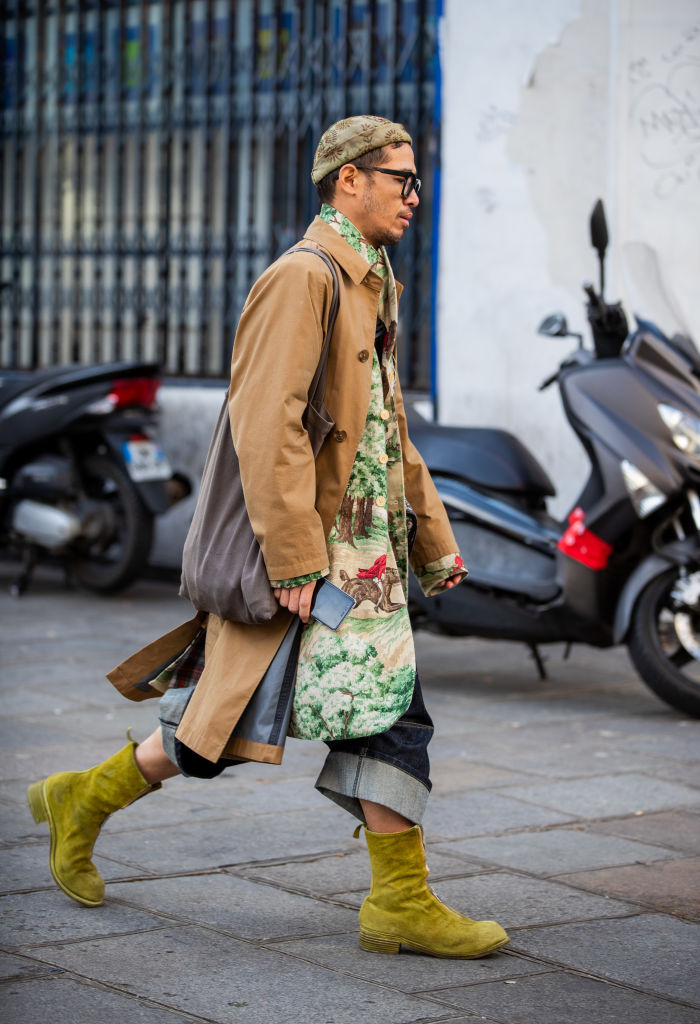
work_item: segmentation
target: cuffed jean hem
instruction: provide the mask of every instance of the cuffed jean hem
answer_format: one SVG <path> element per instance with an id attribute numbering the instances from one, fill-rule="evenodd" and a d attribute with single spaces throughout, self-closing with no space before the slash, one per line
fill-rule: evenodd
<path id="1" fill-rule="evenodd" d="M 421 824 L 430 792 L 429 788 L 404 770 L 374 757 L 345 751 L 330 751 L 314 787 L 322 794 L 348 811 L 366 825 L 366 820 L 360 801 L 368 800 L 390 808 L 415 824 Z"/>

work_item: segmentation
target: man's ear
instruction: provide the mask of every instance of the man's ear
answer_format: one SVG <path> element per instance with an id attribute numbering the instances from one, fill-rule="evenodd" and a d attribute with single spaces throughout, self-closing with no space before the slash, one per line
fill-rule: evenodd
<path id="1" fill-rule="evenodd" d="M 351 196 L 357 195 L 359 186 L 359 179 L 360 175 L 358 169 L 352 164 L 345 164 L 340 170 L 336 188 L 346 195 Z"/>

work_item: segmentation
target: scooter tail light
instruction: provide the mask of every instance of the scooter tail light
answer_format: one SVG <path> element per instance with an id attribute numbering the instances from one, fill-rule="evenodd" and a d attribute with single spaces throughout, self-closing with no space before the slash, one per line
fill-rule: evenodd
<path id="1" fill-rule="evenodd" d="M 571 513 L 568 518 L 569 526 L 558 542 L 557 546 L 563 553 L 591 569 L 598 571 L 605 569 L 613 550 L 612 546 L 584 526 L 584 511 L 577 507 Z"/>
<path id="2" fill-rule="evenodd" d="M 151 409 L 155 407 L 157 402 L 157 393 L 160 386 L 160 380 L 153 378 L 126 378 L 112 381 L 109 398 L 113 403 L 113 408 L 117 409 L 129 406 L 136 406 Z"/>

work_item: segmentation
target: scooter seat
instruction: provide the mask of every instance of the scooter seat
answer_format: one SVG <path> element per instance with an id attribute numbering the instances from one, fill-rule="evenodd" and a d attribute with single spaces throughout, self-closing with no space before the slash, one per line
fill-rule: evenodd
<path id="1" fill-rule="evenodd" d="M 535 498 L 555 495 L 556 491 L 546 471 L 521 441 L 509 432 L 493 428 L 468 428 L 439 426 L 411 419 L 410 436 L 432 474 L 440 474 L 464 479 L 476 486 L 490 490 L 524 494 Z"/>

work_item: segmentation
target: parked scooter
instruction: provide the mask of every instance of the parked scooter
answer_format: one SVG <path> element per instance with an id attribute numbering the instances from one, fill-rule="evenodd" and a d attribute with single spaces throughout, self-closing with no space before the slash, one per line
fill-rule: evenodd
<path id="1" fill-rule="evenodd" d="M 93 591 L 109 593 L 124 588 L 144 571 L 151 548 L 154 518 L 192 490 L 185 476 L 173 472 L 156 439 L 158 364 L 122 362 L 95 366 L 67 365 L 26 374 L 7 372 L 0 376 L 0 543 L 22 555 L 23 568 L 10 589 L 17 596 L 27 588 L 39 555 L 57 558 L 77 583 Z"/>
<path id="2" fill-rule="evenodd" d="M 600 200 L 591 215 L 591 241 L 600 258 L 600 289 L 584 284 L 594 350 L 585 349 L 582 336 L 570 333 L 563 314 L 548 317 L 538 329 L 547 336 L 577 337 L 580 343 L 539 390 L 558 382 L 565 413 L 590 459 L 590 474 L 566 522 L 555 521 L 547 512 L 547 499 L 555 494 L 554 486 L 538 461 L 514 435 L 499 429 L 443 427 L 412 422 L 411 436 L 424 457 L 448 512 L 470 574 L 465 584 L 428 602 L 413 579 L 409 597 L 415 625 L 452 635 L 466 635 L 522 641 L 532 649 L 542 678 L 546 675 L 537 645 L 555 642 L 583 642 L 602 648 L 624 642 L 642 679 L 665 702 L 695 717 L 700 712 L 700 355 L 688 335 L 667 335 L 653 323 L 636 317 L 636 328 L 629 334 L 622 306 L 604 301 L 604 260 L 609 236 Z M 644 298 L 664 300 L 652 250 L 641 251 L 648 258 Z"/>

